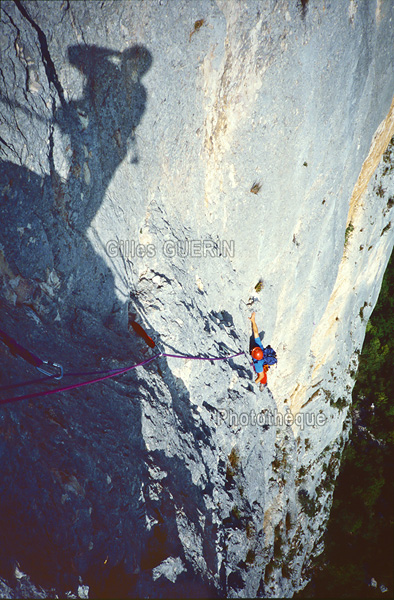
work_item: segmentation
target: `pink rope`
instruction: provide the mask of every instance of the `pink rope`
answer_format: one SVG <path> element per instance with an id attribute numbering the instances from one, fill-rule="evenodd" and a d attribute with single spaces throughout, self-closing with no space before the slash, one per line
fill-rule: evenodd
<path id="1" fill-rule="evenodd" d="M 62 392 L 81 387 L 108 379 L 120 375 L 140 366 L 147 364 L 160 356 L 167 357 L 200 360 L 208 360 L 212 361 L 217 360 L 227 360 L 241 355 L 244 352 L 240 352 L 231 356 L 212 358 L 181 355 L 176 355 L 160 353 L 144 361 L 109 374 L 102 377 L 74 384 L 67 386 L 34 393 L 16 397 L 1 399 L 0 401 L 0 405 L 20 401 L 37 397 L 50 395 L 58 392 Z"/>
<path id="2" fill-rule="evenodd" d="M 0 404 L 4 404 L 23 400 L 37 397 L 49 395 L 54 393 L 66 391 L 76 388 L 84 386 L 90 384 L 102 381 L 106 379 L 111 378 L 124 373 L 133 369 L 137 367 L 148 363 L 152 361 L 161 355 L 159 354 L 153 357 L 135 365 L 130 366 L 120 370 L 114 373 L 98 378 L 63 387 L 25 395 L 12 398 L 8 398 L 0 400 Z"/>
<path id="3" fill-rule="evenodd" d="M 163 353 L 161 356 L 176 358 L 190 359 L 195 360 L 207 360 L 211 361 L 220 360 L 227 360 L 241 355 L 244 352 L 239 352 L 239 353 L 232 355 L 224 357 L 218 357 L 214 358 L 206 357 L 201 357 L 182 355 L 175 355 Z"/>

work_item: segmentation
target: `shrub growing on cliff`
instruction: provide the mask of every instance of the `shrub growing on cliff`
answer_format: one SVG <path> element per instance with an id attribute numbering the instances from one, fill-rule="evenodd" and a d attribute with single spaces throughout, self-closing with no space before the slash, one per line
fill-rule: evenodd
<path id="1" fill-rule="evenodd" d="M 250 190 L 250 192 L 257 195 L 259 192 L 261 188 L 261 183 L 259 182 L 254 182 Z"/>
<path id="2" fill-rule="evenodd" d="M 255 532 L 253 522 L 249 521 L 248 522 L 246 526 L 246 535 L 248 539 L 251 539 L 253 536 Z"/>
<path id="3" fill-rule="evenodd" d="M 233 447 L 228 457 L 228 459 L 232 468 L 236 471 L 238 470 L 239 464 L 239 459 L 240 459 L 238 451 L 235 447 Z"/>
<path id="4" fill-rule="evenodd" d="M 289 533 L 292 527 L 292 521 L 291 514 L 288 512 L 287 511 L 285 523 L 286 525 L 286 533 Z"/>
<path id="5" fill-rule="evenodd" d="M 228 456 L 228 458 L 229 464 L 227 464 L 226 473 L 226 477 L 228 481 L 232 481 L 239 468 L 239 461 L 240 459 L 238 451 L 234 446 Z"/>
<path id="6" fill-rule="evenodd" d="M 256 284 L 255 289 L 258 294 L 264 287 L 263 281 L 262 280 L 258 280 L 260 281 Z"/>
<path id="7" fill-rule="evenodd" d="M 232 514 L 238 519 L 240 519 L 240 511 L 238 507 L 236 506 L 235 505 L 232 509 Z"/>
<path id="8" fill-rule="evenodd" d="M 306 589 L 303 597 L 308 597 L 309 592 L 315 597 L 375 597 L 379 591 L 367 586 L 371 576 L 388 587 L 387 597 L 393 597 L 393 523 L 394 487 L 392 475 L 392 465 L 394 461 L 394 334 L 394 253 L 388 265 L 377 304 L 368 324 L 364 345 L 360 358 L 357 379 L 353 392 L 354 415 L 352 436 L 344 451 L 340 473 L 337 480 L 330 519 L 325 539 L 326 549 L 321 559 L 324 569 L 316 572 L 311 590 Z M 335 468 L 335 455 L 333 455 L 331 476 Z"/>
<path id="9" fill-rule="evenodd" d="M 351 233 L 354 231 L 354 226 L 351 221 L 346 229 L 345 234 L 345 248 L 347 247 Z"/>
<path id="10" fill-rule="evenodd" d="M 298 495 L 299 500 L 304 512 L 307 516 L 311 517 L 315 516 L 315 515 L 317 511 L 317 507 L 314 500 L 310 497 L 307 491 L 303 489 L 299 490 Z"/>
<path id="11" fill-rule="evenodd" d="M 271 559 L 271 560 L 267 565 L 265 569 L 264 576 L 264 581 L 267 586 L 271 578 L 275 568 L 275 563 L 274 559 Z"/>
<path id="12" fill-rule="evenodd" d="M 283 558 L 283 553 L 282 548 L 283 544 L 281 534 L 281 527 L 280 523 L 275 527 L 274 544 L 274 556 L 275 560 L 279 560 L 279 559 Z"/>
<path id="13" fill-rule="evenodd" d="M 340 397 L 342 398 L 338 398 L 335 402 L 334 400 L 330 400 L 330 405 L 335 408 L 336 408 L 341 412 L 347 405 L 348 407 L 348 401 L 344 398 Z"/>

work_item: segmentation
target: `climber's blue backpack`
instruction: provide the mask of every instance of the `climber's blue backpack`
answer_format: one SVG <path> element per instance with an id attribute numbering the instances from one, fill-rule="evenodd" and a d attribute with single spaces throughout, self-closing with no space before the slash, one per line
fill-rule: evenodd
<path id="1" fill-rule="evenodd" d="M 275 350 L 271 348 L 270 344 L 268 346 L 264 348 L 264 355 L 263 357 L 264 363 L 271 366 L 277 363 L 277 359 Z"/>

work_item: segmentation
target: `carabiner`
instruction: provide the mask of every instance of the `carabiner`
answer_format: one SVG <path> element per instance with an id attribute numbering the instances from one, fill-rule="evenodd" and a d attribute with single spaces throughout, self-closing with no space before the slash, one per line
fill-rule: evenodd
<path id="1" fill-rule="evenodd" d="M 56 363 L 51 363 L 48 361 L 43 361 L 41 365 L 36 367 L 37 370 L 48 376 L 52 376 L 54 379 L 58 380 L 62 379 L 63 375 L 63 367 L 60 365 Z M 52 370 L 55 369 L 55 372 Z"/>

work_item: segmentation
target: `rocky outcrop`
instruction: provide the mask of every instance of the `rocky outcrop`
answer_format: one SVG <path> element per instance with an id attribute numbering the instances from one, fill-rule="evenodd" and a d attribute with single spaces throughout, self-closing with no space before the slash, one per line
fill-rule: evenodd
<path id="1" fill-rule="evenodd" d="M 393 244 L 391 225 L 394 192 L 392 174 L 393 99 L 393 6 L 380 2 L 289 2 L 151 0 L 143 2 L 5 2 L 1 3 L 1 128 L 0 215 L 1 328 L 38 356 L 62 364 L 65 373 L 105 371 L 139 363 L 161 352 L 207 357 L 247 353 L 227 361 L 196 361 L 162 356 L 125 374 L 89 386 L 1 406 L 0 417 L 0 573 L 3 589 L 19 589 L 22 571 L 39 596 L 43 589 L 95 597 L 134 596 L 289 596 L 306 585 L 313 558 L 320 552 L 341 455 L 351 425 L 348 413 L 358 355 Z M 254 386 L 249 354 L 250 312 L 254 309 L 264 345 L 271 344 L 278 353 L 278 367 L 270 369 L 267 388 L 261 392 Z M 32 380 L 32 368 L 1 345 L 2 384 Z M 128 324 L 135 318 L 157 343 L 150 350 Z M 40 384 L 42 391 L 80 381 L 84 378 L 65 376 L 63 381 Z M 1 391 L 3 397 L 28 393 L 32 386 Z"/>

